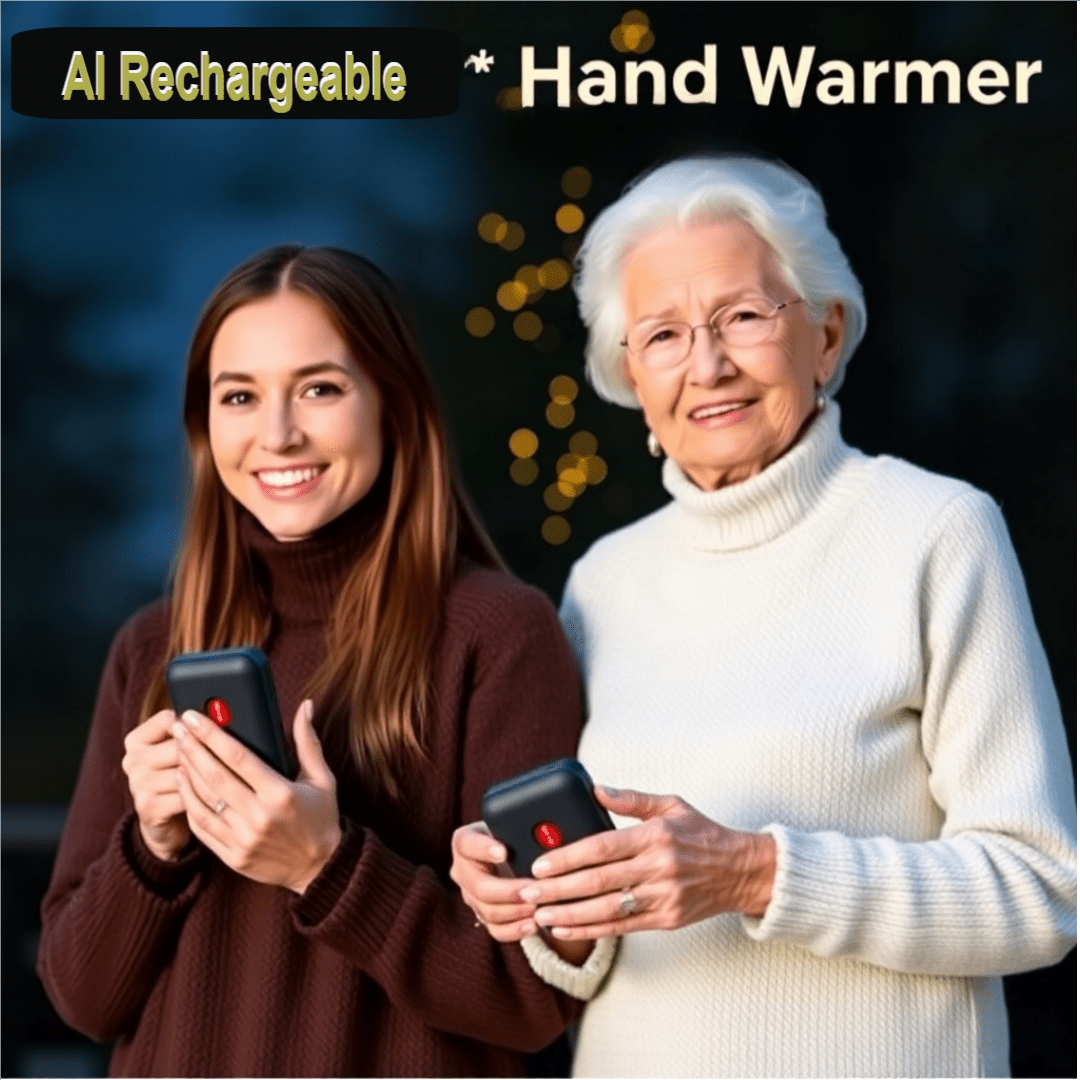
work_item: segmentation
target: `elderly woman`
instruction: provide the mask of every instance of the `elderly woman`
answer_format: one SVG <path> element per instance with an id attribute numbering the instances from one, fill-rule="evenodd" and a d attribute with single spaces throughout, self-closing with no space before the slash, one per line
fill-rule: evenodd
<path id="1" fill-rule="evenodd" d="M 991 497 L 891 457 L 869 457 L 843 443 L 834 395 L 866 325 L 862 292 L 807 180 L 780 165 L 742 156 L 680 160 L 648 174 L 597 218 L 582 247 L 577 290 L 589 334 L 588 373 L 601 396 L 642 410 L 672 503 L 599 542 L 572 568 L 561 616 L 586 682 L 589 713 L 579 756 L 599 782 L 598 799 L 629 826 L 555 850 L 533 864 L 535 880 L 505 880 L 494 873 L 501 846 L 467 828 L 456 833 L 454 874 L 470 904 L 499 940 L 519 939 L 542 978 L 589 998 L 574 1059 L 576 1075 L 831 1076 L 1008 1075 L 1008 1033 L 1000 975 L 1057 962 L 1075 942 L 1075 820 L 1069 755 L 1054 689 L 1004 521 Z M 579 967 L 593 941 L 621 935 L 621 951 L 605 984 L 599 948 Z"/>

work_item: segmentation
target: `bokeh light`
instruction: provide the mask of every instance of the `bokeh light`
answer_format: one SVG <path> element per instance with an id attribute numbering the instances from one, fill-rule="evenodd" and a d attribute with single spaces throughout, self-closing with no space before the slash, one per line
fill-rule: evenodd
<path id="1" fill-rule="evenodd" d="M 562 470 L 559 474 L 557 484 L 560 491 L 565 495 L 576 498 L 584 492 L 586 485 L 586 478 L 584 473 L 577 467 Z"/>
<path id="2" fill-rule="evenodd" d="M 594 434 L 585 429 L 574 434 L 569 440 L 568 447 L 573 454 L 583 457 L 587 457 L 596 453 L 598 446 L 598 440 Z"/>
<path id="3" fill-rule="evenodd" d="M 611 31 L 610 40 L 613 47 L 620 52 L 631 52 L 642 54 L 650 50 L 655 43 L 655 36 L 650 28 L 648 16 L 643 12 L 636 9 L 624 14 L 619 24 Z"/>
<path id="4" fill-rule="evenodd" d="M 540 268 L 532 264 L 524 264 L 515 272 L 515 279 L 526 287 L 528 300 L 533 301 L 543 295 L 545 287 L 541 281 Z"/>
<path id="5" fill-rule="evenodd" d="M 496 322 L 494 315 L 490 310 L 479 305 L 469 310 L 465 317 L 465 326 L 468 333 L 474 337 L 479 338 L 488 336 L 494 329 Z"/>
<path id="6" fill-rule="evenodd" d="M 578 386 L 575 380 L 567 375 L 558 375 L 550 381 L 548 388 L 549 395 L 554 403 L 567 405 L 574 401 L 578 393 Z"/>
<path id="7" fill-rule="evenodd" d="M 561 189 L 566 196 L 572 199 L 580 199 L 587 195 L 592 186 L 592 176 L 587 168 L 580 166 L 568 168 L 563 174 L 561 180 Z"/>
<path id="8" fill-rule="evenodd" d="M 570 524 L 566 519 L 558 515 L 552 515 L 545 519 L 541 528 L 541 535 L 546 542 L 554 546 L 561 545 L 569 539 L 571 532 Z"/>
<path id="9" fill-rule="evenodd" d="M 479 220 L 477 230 L 482 240 L 491 244 L 495 244 L 505 237 L 507 229 L 506 219 L 500 214 L 496 212 L 490 212 L 483 215 Z"/>
<path id="10" fill-rule="evenodd" d="M 540 469 L 535 459 L 528 457 L 518 457 L 512 462 L 509 470 L 512 480 L 520 486 L 526 486 L 533 483 L 539 477 Z"/>
<path id="11" fill-rule="evenodd" d="M 546 419 L 551 426 L 560 429 L 567 427 L 573 422 L 576 414 L 572 404 L 550 401 L 545 410 Z"/>
<path id="12" fill-rule="evenodd" d="M 510 251 L 516 250 L 521 247 L 525 240 L 525 231 L 523 227 L 520 223 L 513 221 L 507 221 L 505 234 L 497 241 L 498 245 L 505 250 Z"/>
<path id="13" fill-rule="evenodd" d="M 572 272 L 570 265 L 565 259 L 555 258 L 546 261 L 538 268 L 538 282 L 544 289 L 555 290 L 562 288 L 570 281 Z"/>
<path id="14" fill-rule="evenodd" d="M 509 446 L 513 454 L 519 458 L 530 458 L 536 453 L 539 446 L 539 440 L 536 434 L 529 428 L 518 428 L 511 436 L 509 440 Z"/>
<path id="15" fill-rule="evenodd" d="M 515 280 L 506 282 L 500 285 L 496 294 L 496 299 L 499 306 L 508 311 L 517 311 L 524 305 L 527 297 L 527 291 L 524 285 Z"/>
<path id="16" fill-rule="evenodd" d="M 565 203 L 556 211 L 555 220 L 558 228 L 563 232 L 568 234 L 578 232 L 584 223 L 586 217 L 580 207 L 572 203 Z"/>
<path id="17" fill-rule="evenodd" d="M 587 483 L 591 485 L 596 485 L 600 483 L 607 477 L 608 467 L 604 459 L 596 455 L 590 455 L 582 458 L 581 467 L 584 471 Z"/>
<path id="18" fill-rule="evenodd" d="M 518 338 L 525 341 L 535 341 L 541 334 L 543 330 L 543 322 L 535 312 L 528 311 L 519 313 L 513 321 L 513 331 Z"/>
<path id="19" fill-rule="evenodd" d="M 497 107 L 504 111 L 519 111 L 522 107 L 522 95 L 520 86 L 513 86 L 501 89 L 496 95 L 495 102 Z"/>
<path id="20" fill-rule="evenodd" d="M 543 494 L 543 500 L 546 506 L 552 511 L 559 513 L 568 509 L 573 505 L 573 497 L 567 495 L 561 491 L 558 483 L 551 483 L 545 490 Z"/>

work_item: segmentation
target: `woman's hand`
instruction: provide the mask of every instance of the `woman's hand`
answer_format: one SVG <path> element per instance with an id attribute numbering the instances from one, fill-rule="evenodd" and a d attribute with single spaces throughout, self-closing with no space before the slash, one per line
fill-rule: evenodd
<path id="1" fill-rule="evenodd" d="M 294 740 L 301 770 L 295 782 L 288 781 L 206 717 L 189 709 L 172 728 L 179 746 L 178 786 L 192 833 L 230 867 L 255 881 L 284 886 L 301 895 L 331 857 L 341 838 L 334 776 L 326 763 L 312 725 L 313 703 L 303 701 L 294 718 Z"/>
<path id="2" fill-rule="evenodd" d="M 457 828 L 452 839 L 453 863 L 449 874 L 460 888 L 465 902 L 494 939 L 501 942 L 515 942 L 539 933 L 534 917 L 536 904 L 521 901 L 520 892 L 532 882 L 510 876 L 506 848 L 492 837 L 483 823 L 479 822 Z M 563 959 L 580 966 L 592 952 L 590 943 L 553 941 L 548 942 Z"/>
<path id="3" fill-rule="evenodd" d="M 564 941 L 590 940 L 649 929 L 675 929 L 728 911 L 762 916 L 771 898 L 775 871 L 775 843 L 769 835 L 731 831 L 712 821 L 676 796 L 660 796 L 631 791 L 613 791 L 596 787 L 597 800 L 613 813 L 642 819 L 642 825 L 600 833 L 545 854 L 532 864 L 537 880 L 522 887 L 517 898 L 536 907 L 534 921 Z"/>
<path id="4" fill-rule="evenodd" d="M 130 732 L 124 740 L 125 752 L 121 765 L 127 777 L 143 841 L 154 856 L 163 861 L 175 861 L 189 842 L 190 832 L 176 778 L 179 755 L 178 745 L 171 732 L 176 716 L 172 710 L 163 710 L 150 717 Z"/>

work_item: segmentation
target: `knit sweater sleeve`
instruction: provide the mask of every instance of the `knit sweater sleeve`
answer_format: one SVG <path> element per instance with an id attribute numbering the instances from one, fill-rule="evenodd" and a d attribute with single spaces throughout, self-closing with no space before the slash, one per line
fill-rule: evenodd
<path id="1" fill-rule="evenodd" d="M 939 839 L 921 842 L 798 831 L 777 822 L 765 828 L 777 842 L 777 870 L 772 901 L 761 919 L 743 919 L 745 930 L 758 941 L 795 943 L 826 957 L 854 957 L 903 972 L 972 977 L 1017 972 L 1057 962 L 1076 941 L 1076 846 L 1072 778 L 1060 710 L 1003 516 L 989 497 L 970 489 L 952 499 L 939 514 L 927 542 L 923 566 L 921 626 L 925 675 L 921 736 L 931 794 L 945 815 Z"/>
<path id="2" fill-rule="evenodd" d="M 384 844 L 372 830 L 348 823 L 342 843 L 317 879 L 291 905 L 297 931 L 343 954 L 378 982 L 396 1006 L 420 1015 L 426 1024 L 447 1032 L 527 1052 L 547 1046 L 579 1012 L 579 1003 L 543 982 L 532 972 L 520 946 L 496 944 L 476 923 L 455 886 L 432 867 L 414 864 Z M 468 633 L 472 638 L 461 703 L 443 702 L 452 712 L 459 708 L 463 725 L 460 804 L 461 823 L 478 820 L 481 794 L 493 781 L 575 751 L 581 723 L 579 686 L 573 663 L 550 602 L 537 591 L 516 585 L 475 610 Z"/>
<path id="3" fill-rule="evenodd" d="M 178 930 L 201 886 L 203 850 L 196 843 L 175 863 L 161 862 L 144 847 L 122 765 L 125 735 L 137 723 L 139 697 L 146 687 L 134 672 L 146 670 L 139 656 L 155 645 L 155 610 L 131 621 L 116 637 L 104 670 L 85 753 L 54 866 L 52 879 L 41 906 L 42 928 L 37 964 L 39 976 L 59 1014 L 72 1026 L 96 1039 L 110 1039 L 133 1029 L 155 981 L 169 961 Z"/>

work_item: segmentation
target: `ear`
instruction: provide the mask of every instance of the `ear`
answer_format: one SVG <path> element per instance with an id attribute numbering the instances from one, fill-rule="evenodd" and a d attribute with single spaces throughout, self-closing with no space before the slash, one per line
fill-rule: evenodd
<path id="1" fill-rule="evenodd" d="M 843 342 L 845 307 L 838 301 L 833 301 L 830 305 L 821 328 L 822 334 L 822 346 L 815 368 L 815 380 L 818 387 L 824 386 L 835 372 Z"/>
<path id="2" fill-rule="evenodd" d="M 632 373 L 627 349 L 623 347 L 619 361 L 619 367 L 620 373 L 625 383 L 638 398 L 640 404 L 640 396 L 638 392 L 638 385 Z"/>

